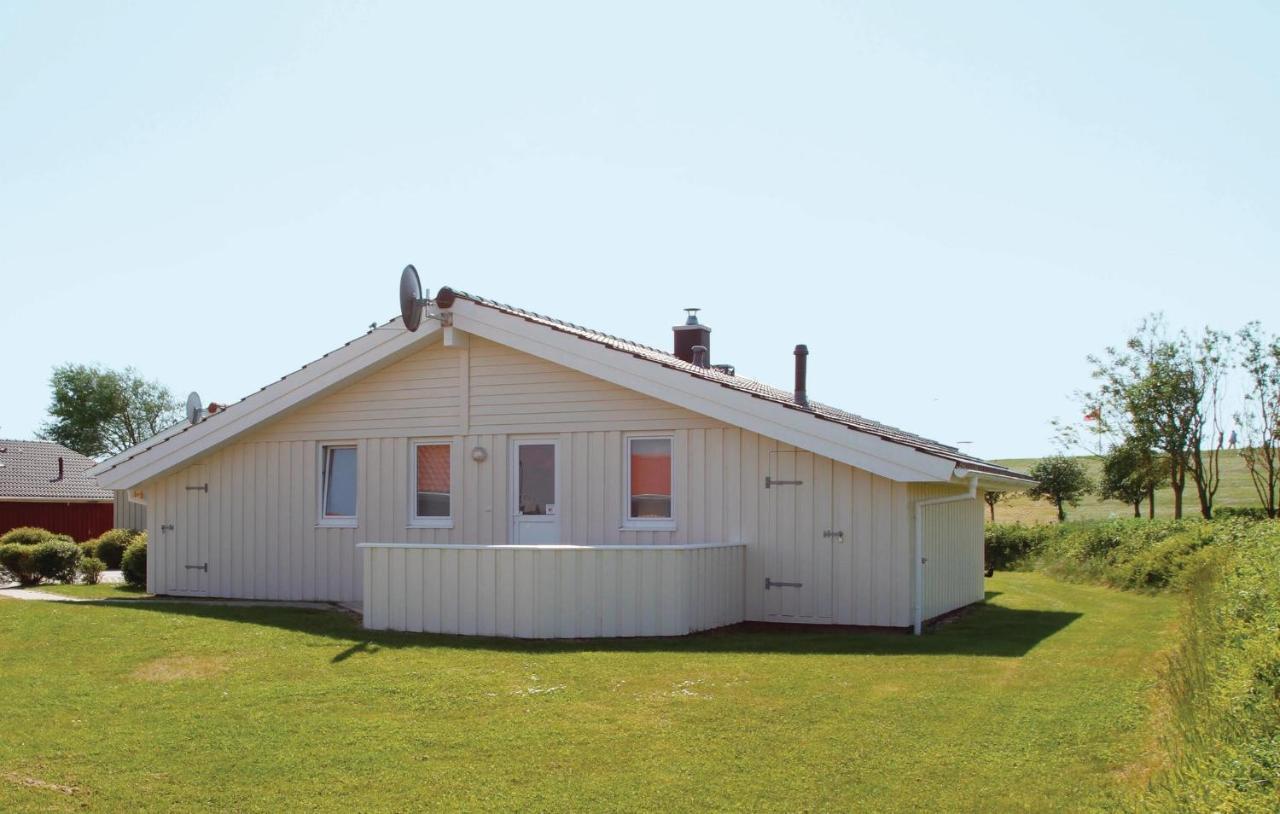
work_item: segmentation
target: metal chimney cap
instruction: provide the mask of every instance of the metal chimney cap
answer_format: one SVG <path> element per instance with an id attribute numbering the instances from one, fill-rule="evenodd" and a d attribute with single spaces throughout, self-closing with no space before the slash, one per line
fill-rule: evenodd
<path id="1" fill-rule="evenodd" d="M 796 355 L 808 355 L 809 352 L 806 344 L 799 344 L 795 346 L 794 353 Z"/>
<path id="2" fill-rule="evenodd" d="M 685 325 L 698 325 L 699 323 L 696 314 L 703 309 L 697 308 L 683 308 L 688 314 Z"/>

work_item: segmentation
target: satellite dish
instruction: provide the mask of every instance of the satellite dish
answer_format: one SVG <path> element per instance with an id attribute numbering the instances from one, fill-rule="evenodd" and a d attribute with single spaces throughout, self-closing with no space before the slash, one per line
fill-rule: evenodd
<path id="1" fill-rule="evenodd" d="M 420 280 L 415 267 L 410 264 L 405 267 L 400 278 L 399 291 L 399 298 L 401 314 L 404 325 L 411 332 L 417 330 L 421 322 L 422 308 L 424 302 Z"/>
<path id="2" fill-rule="evenodd" d="M 186 403 L 186 412 L 189 423 L 194 424 L 199 422 L 203 413 L 203 407 L 201 399 L 197 392 L 192 391 L 187 398 Z"/>

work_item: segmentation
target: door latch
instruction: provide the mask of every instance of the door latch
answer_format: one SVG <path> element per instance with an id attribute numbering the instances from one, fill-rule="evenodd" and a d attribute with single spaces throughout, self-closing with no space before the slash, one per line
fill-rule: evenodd
<path id="1" fill-rule="evenodd" d="M 202 491 L 208 494 L 208 482 L 198 486 L 193 486 L 189 485 L 185 487 L 186 490 L 191 491 Z"/>
<path id="2" fill-rule="evenodd" d="M 207 573 L 208 571 L 208 562 L 200 565 L 194 565 L 188 564 L 184 567 L 189 570 L 201 570 Z"/>
<path id="3" fill-rule="evenodd" d="M 844 534 L 843 530 L 825 530 L 822 535 L 824 539 L 828 539 L 835 538 L 838 542 L 843 543 L 844 539 Z"/>
<path id="4" fill-rule="evenodd" d="M 775 581 L 770 578 L 766 577 L 765 584 L 765 589 L 769 590 L 776 587 L 790 587 L 799 588 L 803 586 L 804 583 Z"/>
<path id="5" fill-rule="evenodd" d="M 163 533 L 174 530 L 174 524 L 162 524 L 160 527 L 161 532 Z"/>
<path id="6" fill-rule="evenodd" d="M 769 489 L 773 486 L 796 485 L 803 485 L 803 481 L 799 480 L 778 480 L 774 479 L 770 476 L 765 476 L 765 488 Z"/>

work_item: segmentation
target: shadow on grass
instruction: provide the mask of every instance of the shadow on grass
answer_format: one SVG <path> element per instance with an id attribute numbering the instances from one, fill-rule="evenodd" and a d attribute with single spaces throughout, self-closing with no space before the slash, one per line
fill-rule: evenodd
<path id="1" fill-rule="evenodd" d="M 194 603 L 139 603 L 82 603 L 90 605 L 272 627 L 331 639 L 343 647 L 330 661 L 340 663 L 356 657 L 372 656 L 385 649 L 434 648 L 546 654 L 586 652 L 754 653 L 804 655 L 884 655 L 895 656 L 964 655 L 994 657 L 1019 657 L 1083 616 L 1074 612 L 1012 609 L 982 602 L 919 638 L 899 631 L 746 623 L 679 637 L 614 638 L 538 640 L 364 630 L 355 616 L 344 612 L 290 608 L 217 606 Z"/>

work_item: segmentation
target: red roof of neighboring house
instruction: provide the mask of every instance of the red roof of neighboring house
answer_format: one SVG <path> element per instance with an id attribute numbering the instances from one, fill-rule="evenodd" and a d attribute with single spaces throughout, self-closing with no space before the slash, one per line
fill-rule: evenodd
<path id="1" fill-rule="evenodd" d="M 40 441 L 0 440 L 0 500 L 67 501 L 111 501 L 113 492 L 99 487 L 95 479 L 83 474 L 96 463 L 89 458 L 53 442 Z M 59 458 L 63 461 L 61 478 L 59 478 Z"/>

